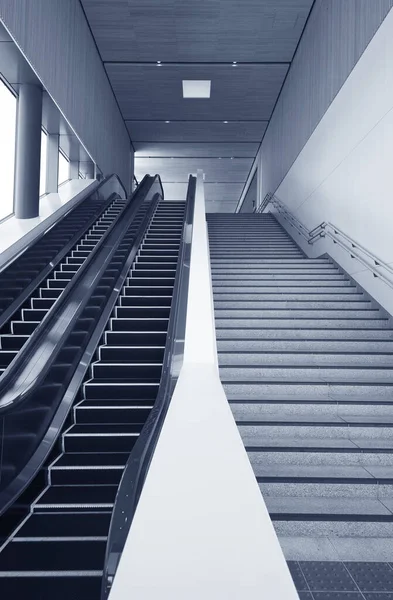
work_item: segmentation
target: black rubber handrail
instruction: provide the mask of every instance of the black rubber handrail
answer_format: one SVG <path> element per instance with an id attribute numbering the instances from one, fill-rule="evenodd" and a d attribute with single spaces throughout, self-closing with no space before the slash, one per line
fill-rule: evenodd
<path id="1" fill-rule="evenodd" d="M 67 286 L 67 290 L 60 295 L 26 343 L 4 372 L 0 378 L 0 417 L 27 399 L 32 390 L 38 387 L 50 368 L 65 339 L 86 303 L 90 297 L 101 275 L 134 217 L 139 207 L 138 203 L 130 202 L 122 214 L 122 219 L 113 222 L 86 260 Z M 143 185 L 138 188 L 138 195 L 147 193 L 154 182 L 147 176 Z"/>
<path id="2" fill-rule="evenodd" d="M 70 409 L 75 399 L 96 348 L 115 304 L 125 278 L 135 257 L 153 212 L 163 193 L 161 182 L 158 176 L 147 178 L 147 189 L 142 189 L 142 184 L 138 187 L 139 196 L 137 204 L 138 210 L 148 196 L 152 197 L 146 215 L 141 224 L 134 240 L 132 248 L 121 269 L 121 275 L 112 290 L 108 301 L 98 320 L 78 362 L 75 366 L 75 371 L 66 385 L 60 403 L 54 407 L 51 419 L 41 439 L 37 440 L 36 447 L 26 462 L 14 478 L 0 493 L 0 515 L 4 513 L 16 500 L 37 475 L 51 451 L 52 447 L 61 431 Z M 122 232 L 116 230 L 113 235 L 118 237 L 116 247 L 121 244 L 124 232 L 128 230 L 134 217 L 130 219 L 123 219 Z M 106 260 L 100 271 L 104 272 L 111 260 Z M 54 352 L 51 358 L 51 365 L 59 352 Z M 50 366 L 45 368 L 46 372 L 50 371 Z M 101 266 L 99 257 L 96 262 Z M 87 295 L 92 296 L 89 288 Z M 81 293 L 86 292 L 86 286 Z M 123 275 L 123 282 L 119 281 Z M 50 338 L 47 343 L 52 344 Z M 99 276 L 96 280 L 99 284 Z M 5 419 L 8 414 L 4 414 Z"/>
<path id="3" fill-rule="evenodd" d="M 105 561 L 101 596 L 101 600 L 107 600 L 113 581 L 127 538 L 160 434 L 167 412 L 183 359 L 191 249 L 192 231 L 195 199 L 196 177 L 190 176 L 187 193 L 185 220 L 179 256 L 176 271 L 162 371 L 157 398 L 137 441 L 132 450 L 124 470 L 116 496 L 108 538 Z"/>

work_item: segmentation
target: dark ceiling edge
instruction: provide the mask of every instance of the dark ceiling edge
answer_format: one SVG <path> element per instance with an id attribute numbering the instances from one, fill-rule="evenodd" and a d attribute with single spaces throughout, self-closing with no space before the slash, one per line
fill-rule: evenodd
<path id="1" fill-rule="evenodd" d="M 177 155 L 172 156 L 168 155 L 169 156 L 155 155 L 139 155 L 134 158 L 143 159 L 153 159 L 176 160 L 183 160 L 181 161 L 198 159 L 219 160 L 253 160 L 255 156 L 235 156 L 237 155 L 220 156 L 200 155 L 184 157 L 185 156 L 175 156 Z"/>
<path id="2" fill-rule="evenodd" d="M 181 141 L 177 140 L 171 141 L 149 140 L 134 140 L 134 144 L 141 144 L 141 143 L 145 144 L 149 143 L 150 144 L 155 144 L 159 143 L 160 145 L 165 144 L 188 144 L 186 145 L 195 144 L 218 144 L 223 145 L 232 144 L 230 145 L 237 144 L 259 144 L 260 142 L 259 140 L 249 141 L 230 141 L 232 140 L 224 141 L 193 141 L 195 140 L 189 141 Z M 254 156 L 251 157 L 254 158 Z"/>
<path id="3" fill-rule="evenodd" d="M 145 66 L 159 67 L 172 66 L 227 66 L 233 68 L 244 66 L 258 66 L 260 65 L 264 66 L 269 65 L 284 65 L 289 66 L 292 61 L 253 61 L 237 62 L 235 66 L 233 62 L 221 61 L 223 62 L 213 61 L 200 62 L 186 61 L 181 61 L 177 62 L 165 61 L 158 63 L 155 61 L 142 61 L 112 60 L 103 60 L 103 65 L 122 65 Z"/>
<path id="4" fill-rule="evenodd" d="M 204 185 L 226 185 L 231 184 L 240 185 L 244 182 L 242 181 L 204 181 Z M 188 180 L 180 181 L 175 181 L 161 180 L 163 184 L 187 185 L 188 184 Z"/>
<path id="5" fill-rule="evenodd" d="M 224 121 L 221 119 L 205 119 L 201 120 L 179 119 L 169 119 L 170 124 L 171 123 L 220 123 L 224 124 Z M 270 119 L 244 119 L 240 120 L 230 120 L 225 124 L 240 123 L 269 123 Z M 135 123 L 144 122 L 151 122 L 166 123 L 165 119 L 130 119 L 128 118 L 123 120 L 126 122 L 137 122 Z"/>
<path id="6" fill-rule="evenodd" d="M 135 149 L 127 126 L 118 101 L 113 89 L 109 76 L 106 70 L 105 65 L 103 60 L 99 49 L 89 21 L 85 10 L 81 0 L 79 0 L 79 3 L 89 30 L 91 35 L 103 68 L 105 74 L 111 90 L 117 106 L 121 117 L 125 126 L 130 143 L 133 150 L 135 153 Z"/>
<path id="7" fill-rule="evenodd" d="M 305 32 L 311 16 L 314 10 L 317 0 L 313 0 L 311 7 L 303 28 L 302 32 L 300 36 L 297 44 L 289 67 L 283 81 L 280 91 L 278 95 L 275 103 L 267 126 L 260 143 L 255 157 L 248 174 L 238 202 L 235 211 L 236 212 L 238 208 L 240 209 L 244 201 L 240 204 L 240 199 L 243 193 L 247 183 L 248 179 L 256 161 L 261 148 L 265 137 L 268 131 L 270 123 L 275 111 L 285 85 L 287 79 L 291 70 L 292 66 Z"/>

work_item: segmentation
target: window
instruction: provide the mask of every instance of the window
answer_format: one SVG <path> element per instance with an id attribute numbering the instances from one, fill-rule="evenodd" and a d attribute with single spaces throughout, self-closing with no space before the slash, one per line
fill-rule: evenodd
<path id="1" fill-rule="evenodd" d="M 67 158 L 65 157 L 61 151 L 59 151 L 59 169 L 58 184 L 59 186 L 66 181 L 69 180 L 69 162 Z"/>
<path id="2" fill-rule="evenodd" d="M 40 170 L 40 183 L 39 196 L 45 194 L 46 190 L 46 175 L 47 145 L 47 136 L 46 132 L 42 129 L 41 136 L 41 147 Z"/>
<path id="3" fill-rule="evenodd" d="M 17 101 L 15 97 L 4 83 L 0 79 L 0 179 L 1 183 L 0 206 L 0 220 L 3 219 L 13 213 L 14 179 L 15 155 L 16 114 Z"/>

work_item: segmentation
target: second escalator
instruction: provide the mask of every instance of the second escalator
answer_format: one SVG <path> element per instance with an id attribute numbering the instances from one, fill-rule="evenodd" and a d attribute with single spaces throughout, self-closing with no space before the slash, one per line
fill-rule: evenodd
<path id="1" fill-rule="evenodd" d="M 45 489 L 32 501 L 29 514 L 21 525 L 8 539 L 0 553 L 0 587 L 3 594 L 28 594 L 32 600 L 45 600 L 50 598 L 99 599 L 100 595 L 106 545 L 111 516 L 120 479 L 130 453 L 154 404 L 159 388 L 180 245 L 183 234 L 185 203 L 161 201 L 158 205 L 121 292 L 85 381 L 60 437 L 57 452 L 48 464 Z"/>

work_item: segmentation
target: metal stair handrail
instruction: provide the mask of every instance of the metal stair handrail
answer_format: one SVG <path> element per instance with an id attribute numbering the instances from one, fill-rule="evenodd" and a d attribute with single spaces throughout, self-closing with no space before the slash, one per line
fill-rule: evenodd
<path id="1" fill-rule="evenodd" d="M 374 277 L 379 278 L 388 285 L 393 288 L 393 267 L 378 257 L 335 225 L 328 221 L 324 221 L 310 230 L 302 224 L 300 220 L 295 217 L 281 200 L 272 193 L 268 193 L 261 204 L 255 212 L 262 213 L 266 211 L 269 205 L 272 205 L 281 216 L 306 240 L 308 244 L 312 245 L 323 238 L 329 237 L 334 243 L 338 245 L 350 254 L 351 258 L 356 259 L 368 269 L 372 272 Z"/>

